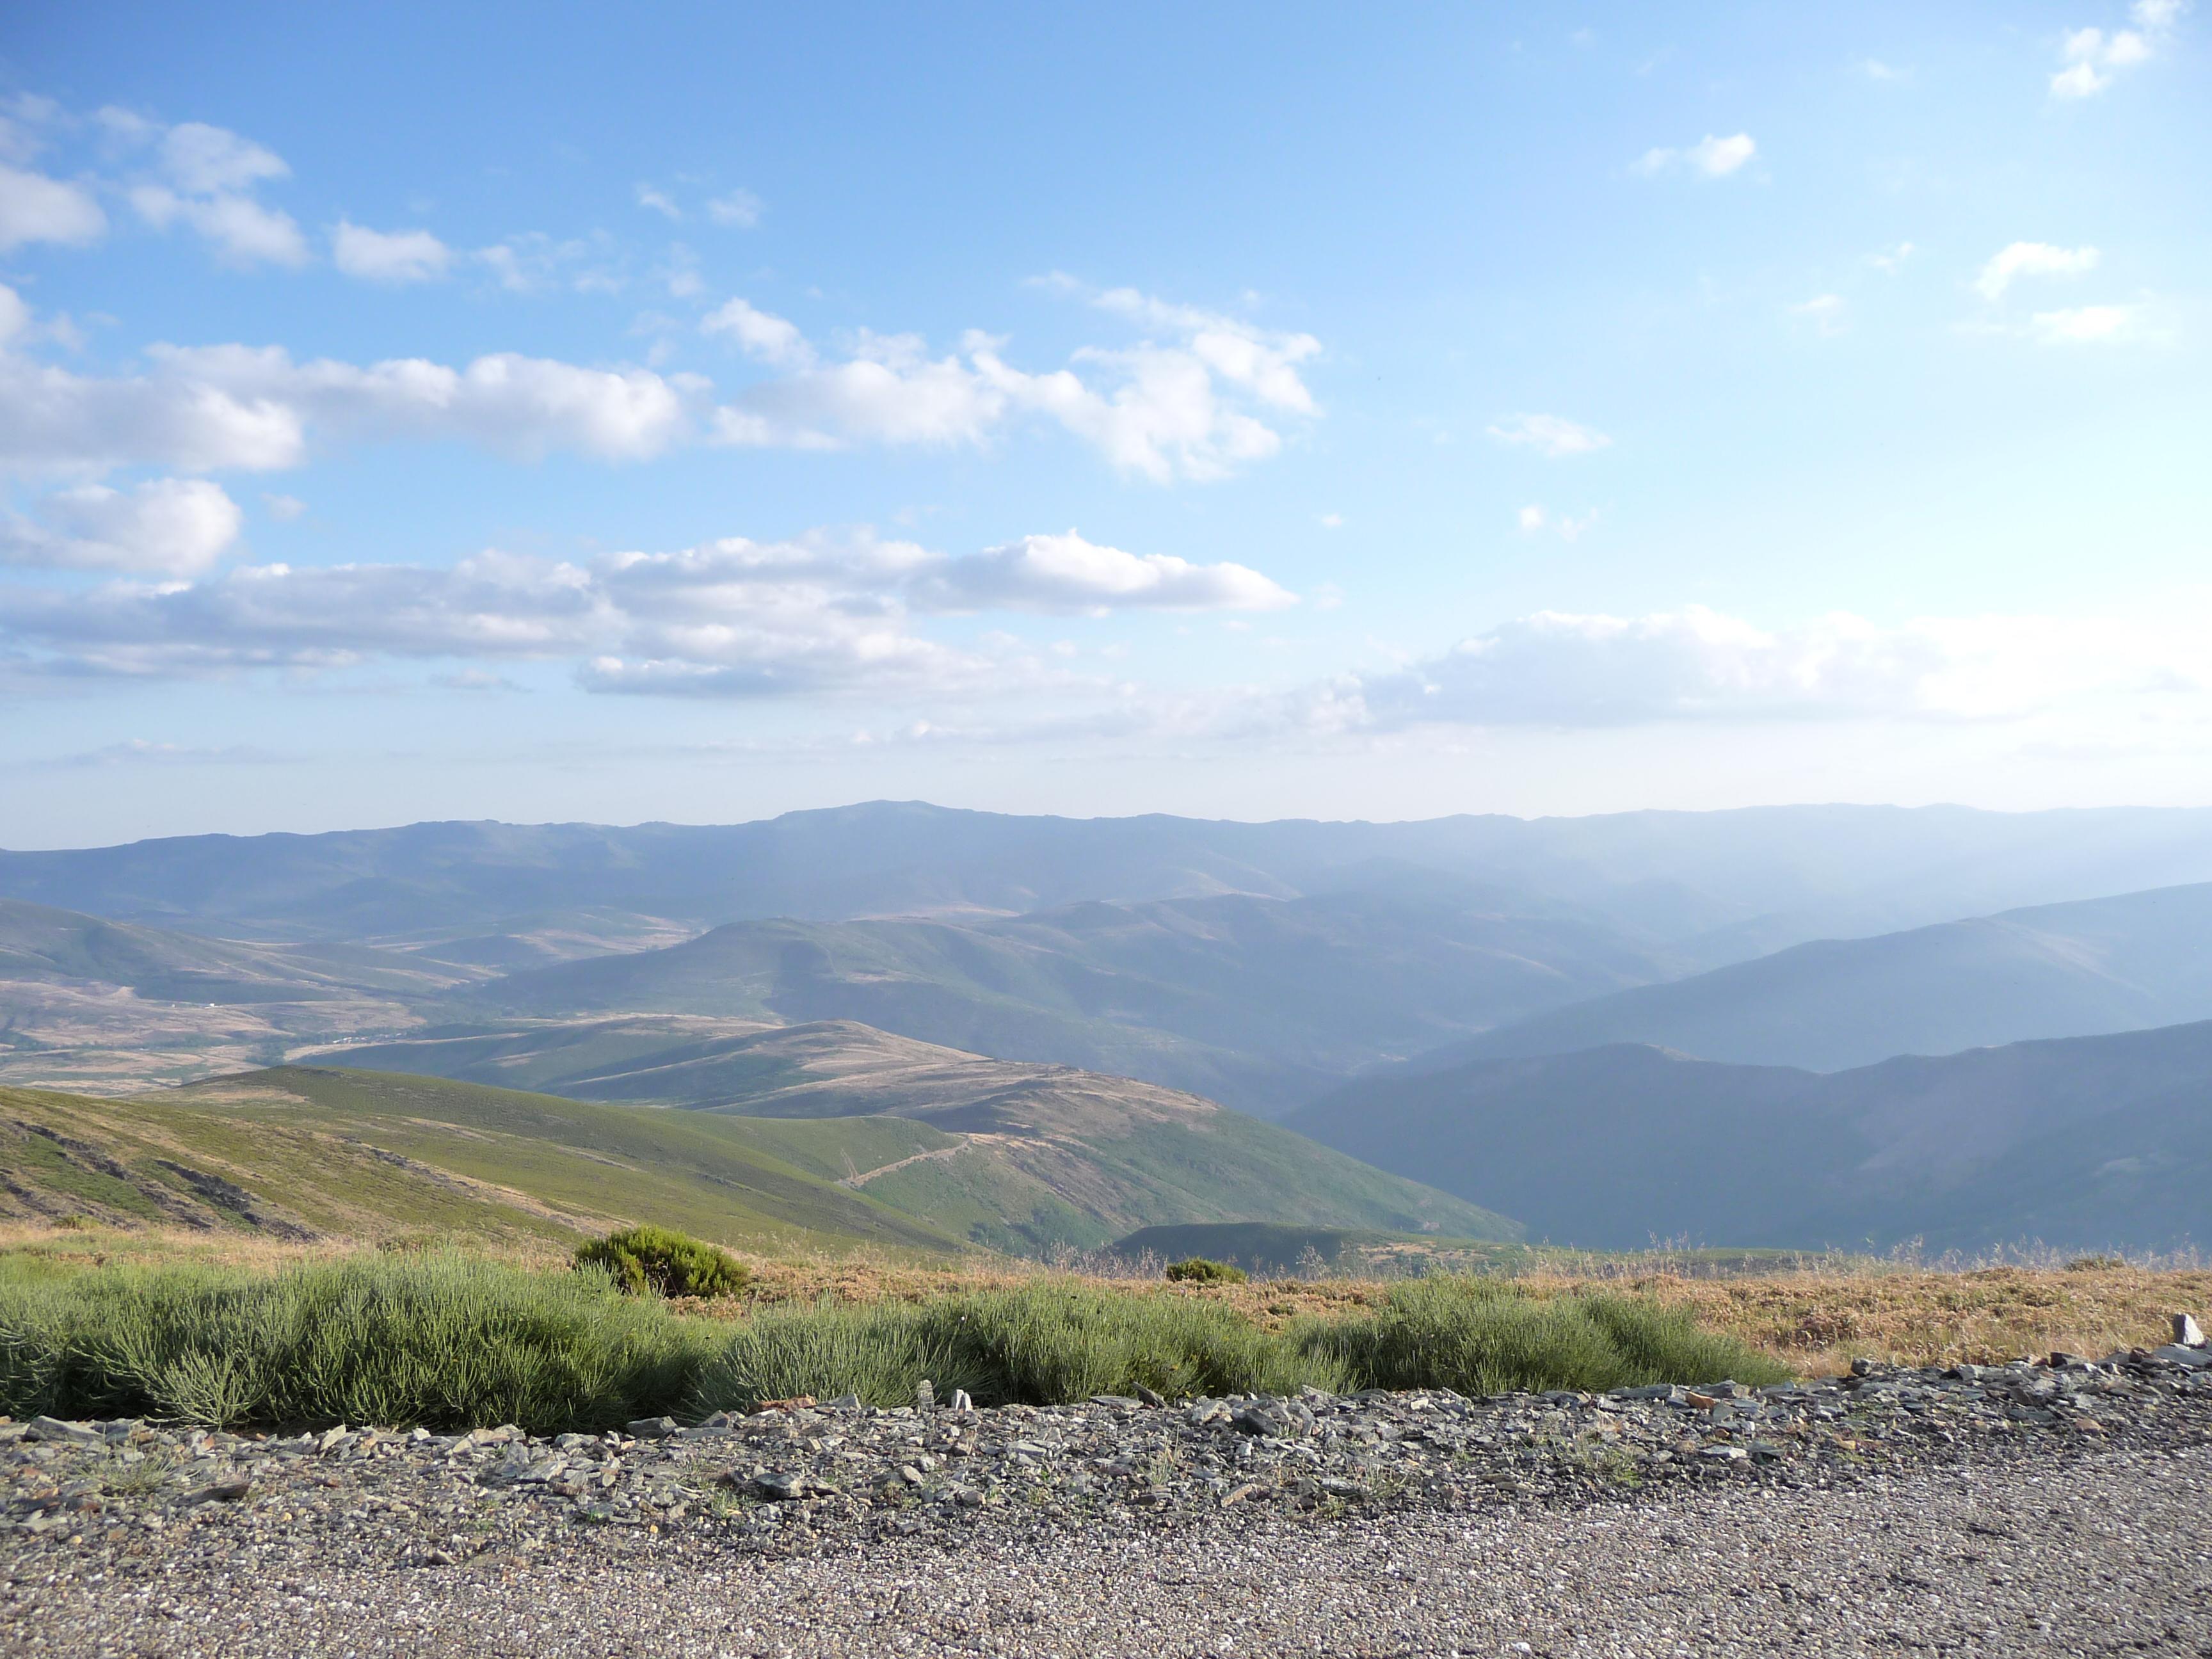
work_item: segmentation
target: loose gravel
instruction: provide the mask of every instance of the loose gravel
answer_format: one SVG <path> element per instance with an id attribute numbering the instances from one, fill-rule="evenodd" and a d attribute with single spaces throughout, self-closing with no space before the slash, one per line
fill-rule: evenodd
<path id="1" fill-rule="evenodd" d="M 135 1423 L 0 1425 L 8 1501 L 0 1526 L 0 1650 L 33 1654 L 1020 1655 L 1852 1653 L 1919 1651 L 2212 1654 L 2212 1352 L 2169 1351 L 1935 1373 L 1869 1366 L 1837 1383 L 1467 1399 L 1443 1393 L 950 1411 L 810 1404 L 683 1429 L 661 1419 L 625 1435 L 537 1440 L 501 1429 L 461 1437 L 349 1431 L 262 1438 L 167 1431 Z"/>

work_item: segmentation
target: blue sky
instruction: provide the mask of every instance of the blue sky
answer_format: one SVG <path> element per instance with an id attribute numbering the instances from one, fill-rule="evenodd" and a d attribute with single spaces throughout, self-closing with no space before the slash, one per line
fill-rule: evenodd
<path id="1" fill-rule="evenodd" d="M 0 845 L 465 817 L 718 820 L 884 795 L 1024 811 L 1386 817 L 1852 799 L 2039 805 L 2212 801 L 2212 426 L 2206 399 L 2212 126 L 2203 16 L 2172 0 L 2112 4 L 1805 8 L 1207 8 L 647 10 L 46 7 L 17 14 L 0 58 Z"/>

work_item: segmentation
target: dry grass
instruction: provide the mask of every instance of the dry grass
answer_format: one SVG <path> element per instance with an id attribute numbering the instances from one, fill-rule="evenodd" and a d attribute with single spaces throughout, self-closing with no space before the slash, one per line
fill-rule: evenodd
<path id="1" fill-rule="evenodd" d="M 2116 1349 L 2163 1342 L 2172 1312 L 2212 1313 L 2212 1269 L 2119 1265 L 2008 1265 L 1940 1269 L 1865 1260 L 1839 1261 L 1728 1277 L 1653 1269 L 1659 1260 L 1572 1258 L 1571 1267 L 1534 1266 L 1514 1277 L 1540 1295 L 1596 1288 L 1637 1292 L 1692 1308 L 1702 1321 L 1805 1374 L 1837 1373 L 1856 1356 L 1914 1364 L 1996 1363 L 2060 1349 L 2100 1357 Z M 922 1266 L 870 1251 L 764 1257 L 738 1252 L 754 1272 L 747 1296 L 724 1303 L 687 1303 L 682 1310 L 716 1319 L 745 1318 L 753 1310 L 834 1301 L 859 1306 L 892 1301 L 919 1304 L 952 1294 L 1020 1286 L 1049 1269 L 1008 1259 Z M 343 1256 L 370 1247 L 337 1240 L 292 1245 L 247 1235 L 0 1225 L 0 1258 L 30 1255 L 60 1265 L 169 1261 L 270 1270 L 292 1262 Z M 1340 1314 L 1377 1304 L 1400 1279 L 1331 1277 L 1218 1285 L 1176 1285 L 1115 1274 L 1100 1282 L 1132 1293 L 1219 1302 L 1276 1330 L 1301 1316 Z M 488 1253 L 519 1266 L 558 1267 L 567 1258 L 555 1248 L 521 1245 Z M 386 1252 L 445 1242 L 428 1237 L 377 1246 Z"/>

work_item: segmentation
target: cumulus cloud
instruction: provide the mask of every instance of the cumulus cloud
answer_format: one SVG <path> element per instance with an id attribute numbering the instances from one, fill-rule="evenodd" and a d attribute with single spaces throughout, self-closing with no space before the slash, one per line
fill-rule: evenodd
<path id="1" fill-rule="evenodd" d="M 0 525 L 0 562 L 64 569 L 106 570 L 185 578 L 210 570 L 236 540 L 243 520 L 240 508 L 220 487 L 205 480 L 169 479 L 149 481 L 128 492 L 93 484 L 55 493 L 40 502 L 36 520 L 16 516 Z"/>
<path id="2" fill-rule="evenodd" d="M 1034 535 L 938 566 L 919 586 L 920 595 L 933 608 L 967 610 L 999 609 L 1107 612 L 1118 607 L 1182 611 L 1274 610 L 1297 604 L 1297 598 L 1257 571 L 1233 562 L 1200 566 L 1172 556 L 1133 554 L 1088 542 L 1073 530 L 1062 535 Z"/>
<path id="3" fill-rule="evenodd" d="M 2185 0 L 2135 0 L 2128 13 L 2134 27 L 2111 30 L 2092 26 L 2068 32 L 2061 44 L 2063 67 L 2052 73 L 2048 82 L 2051 96 L 2064 100 L 2081 100 L 2100 93 L 2113 84 L 2114 72 L 2146 63 L 2162 49 L 2185 7 Z"/>
<path id="4" fill-rule="evenodd" d="M 0 470 L 94 472 L 137 464 L 204 470 L 273 471 L 301 464 L 310 432 L 319 428 L 338 436 L 462 437 L 525 458 L 566 449 L 610 459 L 638 459 L 658 453 L 685 436 L 701 386 L 640 369 L 600 369 L 509 354 L 488 355 L 459 368 L 420 359 L 389 360 L 364 367 L 328 359 L 296 362 L 281 349 L 228 345 L 201 348 L 151 347 L 147 372 L 123 376 L 87 376 L 0 349 Z"/>
<path id="5" fill-rule="evenodd" d="M 1697 143 L 1682 149 L 1655 148 L 1646 151 L 1633 165 L 1633 171 L 1647 177 L 1682 169 L 1705 179 L 1722 179 L 1735 173 L 1755 155 L 1757 146 L 1749 135 L 1741 132 L 1724 138 L 1708 134 Z"/>
<path id="6" fill-rule="evenodd" d="M 1990 258 L 1975 280 L 1975 287 L 1985 299 L 1994 301 L 2002 298 L 2015 279 L 2021 276 L 2075 276 L 2094 269 L 2101 258 L 2100 250 L 2088 245 L 2072 249 L 2039 242 L 2014 241 Z"/>
<path id="7" fill-rule="evenodd" d="M 224 262 L 244 267 L 264 263 L 293 266 L 306 264 L 311 257 L 306 239 L 289 216 L 262 204 L 252 193 L 264 183 L 289 176 L 289 168 L 275 153 L 228 130 L 194 121 L 165 128 L 121 112 L 102 112 L 112 131 L 152 144 L 156 178 L 131 186 L 128 198 L 142 218 L 158 229 L 180 222 L 207 240 Z"/>
<path id="8" fill-rule="evenodd" d="M 672 221 L 680 221 L 684 216 L 681 209 L 667 194 L 646 183 L 641 182 L 635 186 L 635 201 L 640 207 L 660 214 Z"/>
<path id="9" fill-rule="evenodd" d="M 815 362 L 815 353 L 795 323 L 760 310 L 741 297 L 733 297 L 703 318 L 700 328 L 709 335 L 726 336 L 751 358 L 778 367 L 808 367 Z"/>
<path id="10" fill-rule="evenodd" d="M 1567 418 L 1550 415 L 1522 413 L 1487 428 L 1489 435 L 1511 446 L 1533 447 L 1549 459 L 1558 459 L 1594 453 L 1612 444 L 1611 438 L 1600 431 Z"/>
<path id="11" fill-rule="evenodd" d="M 452 252 L 434 234 L 424 230 L 380 232 L 343 220 L 331 234 L 333 262 L 341 273 L 365 280 L 396 286 L 433 280 L 445 276 L 452 260 Z"/>
<path id="12" fill-rule="evenodd" d="M 33 242 L 81 246 L 99 239 L 106 228 L 106 216 L 94 198 L 82 185 L 0 162 L 0 252 Z"/>
<path id="13" fill-rule="evenodd" d="M 933 446 L 980 445 L 1019 416 L 1048 418 L 1097 448 L 1117 469 L 1157 480 L 1218 477 L 1279 450 L 1282 434 L 1268 422 L 1285 415 L 1310 418 L 1319 411 L 1298 371 L 1321 348 L 1311 336 L 1266 331 L 1237 319 L 1115 289 L 1091 296 L 1098 307 L 1128 319 L 1148 337 L 1128 347 L 1082 349 L 1066 368 L 1036 374 L 1008 362 L 1001 339 L 971 331 L 956 351 L 936 356 L 919 336 L 857 331 L 836 357 L 823 355 L 794 324 L 736 298 L 708 316 L 702 326 L 732 338 L 753 358 L 787 371 L 783 377 L 745 388 L 715 413 L 715 435 L 726 444 L 833 447 L 857 441 Z"/>
<path id="14" fill-rule="evenodd" d="M 915 616 L 939 611 L 1273 609 L 1296 601 L 1266 577 L 1237 564 L 1202 565 L 1093 545 L 1076 535 L 1031 538 L 965 557 L 947 557 L 908 542 L 819 532 L 782 543 L 732 538 L 670 553 L 623 552 L 581 564 L 486 552 L 447 569 L 397 563 L 301 569 L 279 564 L 241 567 L 200 581 L 116 583 L 94 590 L 0 587 L 0 642 L 44 653 L 53 672 L 174 677 L 260 667 L 336 667 L 377 658 L 570 659 L 592 690 L 732 696 L 809 692 L 969 695 L 1004 690 L 1041 670 L 1017 640 L 956 647 L 916 631 Z"/>

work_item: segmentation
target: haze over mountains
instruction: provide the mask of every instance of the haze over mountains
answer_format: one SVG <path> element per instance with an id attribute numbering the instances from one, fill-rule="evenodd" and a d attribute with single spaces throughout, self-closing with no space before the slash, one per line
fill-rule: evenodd
<path id="1" fill-rule="evenodd" d="M 1836 1070 L 1901 1054 L 1936 1054 L 2025 1039 L 2126 1030 L 2212 1017 L 2212 883 L 2006 912 L 1865 939 L 1816 942 L 1674 981 L 1634 988 L 1548 1012 L 1431 1052 L 1414 1063 L 1426 1068 L 1468 1059 L 1568 1052 L 1620 1042 L 1651 1043 L 1711 1060 Z"/>
<path id="2" fill-rule="evenodd" d="M 1838 807 L 1535 821 L 1464 817 L 1415 824 L 1028 819 L 881 804 L 720 829 L 441 824 L 326 836 L 206 837 L 76 853 L 3 854 L 0 908 L 0 1079 L 118 1094 L 296 1058 L 526 1087 L 581 1099 L 867 1122 L 921 1160 L 892 1184 L 936 1183 L 919 1216 L 949 1236 L 1030 1249 L 1139 1227 L 1231 1220 L 1333 1227 L 1504 1228 L 1492 1208 L 1562 1240 L 1643 1243 L 1651 1232 L 1736 1245 L 2036 1232 L 2130 1224 L 2207 1232 L 2170 1169 L 2192 1169 L 2189 1097 L 2145 1096 L 2134 1065 L 2045 1063 L 2053 1095 L 1948 1118 L 1875 1061 L 2212 1019 L 2212 813 L 2179 811 L 2000 814 Z M 1911 1097 L 1995 1170 L 1931 1187 L 1893 1162 L 1912 1136 L 1878 1101 Z M 1449 1214 L 1420 1204 L 1214 1103 L 1304 1125 L 1334 1145 L 1460 1195 Z M 1547 1194 L 1669 1121 L 1691 1127 L 1621 1166 L 1646 1203 L 1592 1177 L 1578 1208 Z M 1714 1188 L 1747 1140 L 1789 1152 L 1741 1170 L 1789 1198 Z M 2124 1131 L 2147 1163 L 2130 1189 L 2089 1142 Z M 1809 1076 L 1872 1069 L 1869 1097 Z M 1976 915 L 1984 895 L 2042 902 Z M 1857 937 L 1804 938 L 1820 918 Z M 1373 1101 L 1371 1148 L 1352 1133 Z"/>
<path id="3" fill-rule="evenodd" d="M 602 927 L 642 917 L 696 931 L 729 921 L 778 917 L 817 921 L 973 910 L 1018 915 L 1097 900 L 1139 902 L 1231 891 L 1285 898 L 1360 885 L 1379 864 L 1448 875 L 1496 889 L 1516 915 L 1571 912 L 1689 952 L 1707 967 L 1814 938 L 1859 936 L 2028 905 L 2212 879 L 2212 810 L 2123 809 L 2005 814 L 1951 807 L 1800 806 L 1524 820 L 1490 815 L 1397 823 L 1023 817 L 880 801 L 730 826 L 432 823 L 314 836 L 185 836 L 96 849 L 0 854 L 0 895 L 113 918 L 285 938 L 466 941 L 471 933 L 526 934 L 560 918 Z"/>
<path id="4" fill-rule="evenodd" d="M 1403 1171 L 1522 1219 L 1532 1237 L 1602 1248 L 1637 1248 L 1659 1237 L 1804 1248 L 1885 1248 L 1917 1237 L 1933 1249 L 1971 1250 L 2027 1241 L 2167 1249 L 2212 1237 L 2212 1021 L 2120 1035 L 2024 1042 L 1934 1058 L 1905 1057 L 1836 1073 L 1709 1062 L 1646 1045 L 1621 1044 L 1550 1056 L 1474 1060 L 1445 1069 L 1363 1079 L 1296 1114 L 1289 1127 L 1385 1168 Z"/>

